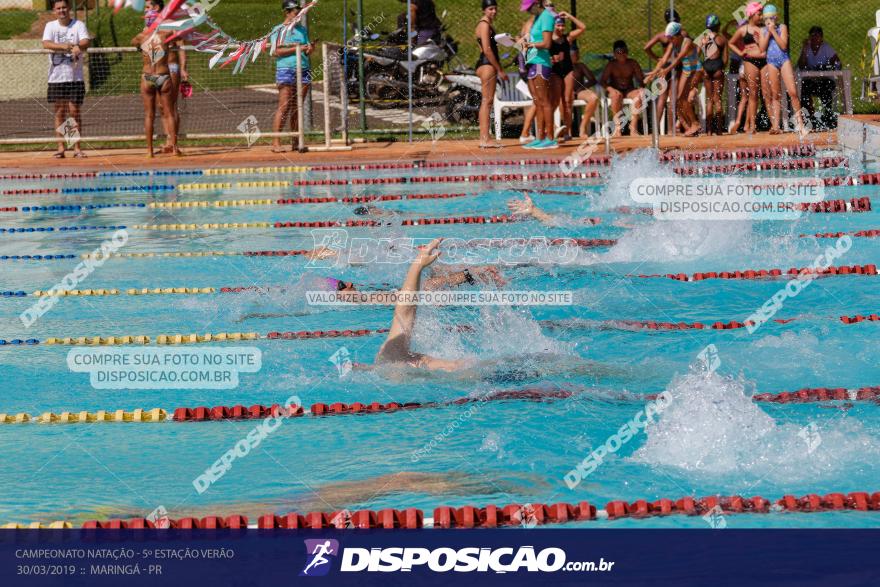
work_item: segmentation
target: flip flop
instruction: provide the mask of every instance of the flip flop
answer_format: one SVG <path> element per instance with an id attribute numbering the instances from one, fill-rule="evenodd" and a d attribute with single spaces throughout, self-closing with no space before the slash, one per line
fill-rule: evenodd
<path id="1" fill-rule="evenodd" d="M 86 158 L 87 156 L 81 151 L 77 151 L 79 152 L 75 152 L 73 156 L 75 158 Z"/>
<path id="2" fill-rule="evenodd" d="M 60 159 L 65 158 L 65 153 L 62 151 L 58 151 L 53 154 L 53 158 Z"/>

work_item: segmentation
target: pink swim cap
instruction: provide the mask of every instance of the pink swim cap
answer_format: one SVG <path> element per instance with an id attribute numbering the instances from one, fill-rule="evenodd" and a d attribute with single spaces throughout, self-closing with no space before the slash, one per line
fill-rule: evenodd
<path id="1" fill-rule="evenodd" d="M 539 0 L 521 0 L 521 6 L 520 10 L 523 11 L 527 11 Z"/>
<path id="2" fill-rule="evenodd" d="M 754 1 L 756 2 L 751 2 L 747 5 L 746 10 L 746 14 L 749 18 L 763 10 L 763 4 L 760 2 Z"/>

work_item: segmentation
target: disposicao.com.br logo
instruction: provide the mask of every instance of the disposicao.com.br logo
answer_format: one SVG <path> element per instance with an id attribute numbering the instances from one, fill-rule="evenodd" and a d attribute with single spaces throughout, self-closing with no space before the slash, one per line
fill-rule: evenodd
<path id="1" fill-rule="evenodd" d="M 568 561 L 564 549 L 551 547 L 537 551 L 531 545 L 515 548 L 506 547 L 494 548 L 467 547 L 458 549 L 446 547 L 431 549 L 419 547 L 401 547 L 371 548 L 349 547 L 342 549 L 340 572 L 409 572 L 419 568 L 425 568 L 433 572 L 477 572 L 514 573 L 519 571 L 552 573 L 559 571 L 569 571 L 602 572 L 611 571 L 615 563 L 611 561 Z M 305 540 L 309 559 L 300 576 L 313 576 L 326 575 L 330 568 L 328 556 L 337 556 L 339 549 L 337 541 L 326 539 Z"/>

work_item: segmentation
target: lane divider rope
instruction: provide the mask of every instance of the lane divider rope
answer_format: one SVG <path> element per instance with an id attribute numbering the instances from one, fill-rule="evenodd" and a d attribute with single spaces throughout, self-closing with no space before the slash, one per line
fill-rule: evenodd
<path id="1" fill-rule="evenodd" d="M 318 179 L 279 181 L 259 181 L 179 184 L 177 187 L 180 192 L 220 189 L 297 187 L 308 186 L 409 184 L 426 183 L 461 183 L 499 181 L 509 181 L 513 182 L 555 179 L 580 179 L 599 178 L 603 175 L 595 170 L 569 173 L 557 172 L 523 173 L 519 174 L 491 174 L 463 176 L 431 176 L 363 178 L 339 179 Z"/>
<path id="2" fill-rule="evenodd" d="M 844 157 L 829 157 L 817 159 L 801 159 L 778 161 L 751 162 L 693 167 L 674 167 L 674 173 L 687 176 L 728 173 L 737 173 L 749 171 L 792 170 L 822 169 L 838 167 L 849 167 L 848 159 Z"/>
<path id="3" fill-rule="evenodd" d="M 545 525 L 604 520 L 630 519 L 637 520 L 674 515 L 700 516 L 719 511 L 723 514 L 755 514 L 816 513 L 836 511 L 880 512 L 880 492 L 838 492 L 823 495 L 809 494 L 799 497 L 789 494 L 772 501 L 759 496 L 748 497 L 715 495 L 700 497 L 688 496 L 675 500 L 664 498 L 652 501 L 642 499 L 631 502 L 624 500 L 608 501 L 602 509 L 589 502 L 542 504 L 509 504 L 500 508 L 494 505 L 454 507 L 442 506 L 433 509 L 433 517 L 425 517 L 424 511 L 418 508 L 321 512 L 270 514 L 260 515 L 256 524 L 251 524 L 248 517 L 243 515 L 192 517 L 169 519 L 166 528 L 181 529 L 382 529 L 458 528 L 463 529 Z M 82 524 L 82 529 L 151 529 L 157 526 L 146 518 L 89 520 Z M 33 528 L 73 528 L 72 523 L 56 520 L 49 525 L 8 523 L 1 527 L 10 529 Z"/>
<path id="4" fill-rule="evenodd" d="M 178 407 L 167 410 L 161 408 L 126 410 L 109 410 L 69 412 L 45 412 L 36 416 L 26 413 L 8 414 L 0 412 L 0 424 L 57 424 L 116 422 L 120 423 L 199 422 L 258 419 L 280 416 L 287 417 L 317 417 L 351 415 L 371 415 L 396 412 L 401 410 L 436 409 L 492 401 L 521 401 L 544 402 L 567 399 L 587 392 L 576 392 L 562 388 L 525 388 L 516 390 L 500 390 L 479 398 L 466 397 L 440 402 L 415 402 L 327 403 L 319 402 L 311 404 L 308 408 L 294 404 L 286 406 L 279 404 L 266 405 L 258 404 L 251 405 Z M 791 392 L 761 393 L 751 396 L 752 401 L 763 403 L 819 403 L 833 401 L 880 401 L 880 386 L 856 388 L 805 388 Z M 658 393 L 639 396 L 628 394 L 617 399 L 632 401 L 652 401 L 657 399 Z"/>
<path id="5" fill-rule="evenodd" d="M 878 275 L 877 267 L 874 263 L 864 265 L 842 266 L 831 266 L 825 269 L 814 269 L 810 267 L 800 268 L 791 268 L 786 271 L 781 269 L 744 270 L 716 272 L 700 272 L 690 275 L 682 273 L 661 275 L 657 274 L 626 275 L 629 277 L 648 278 L 664 278 L 686 282 L 702 281 L 712 279 L 726 279 L 747 280 L 768 279 L 786 276 L 791 277 L 796 276 L 802 273 L 827 276 L 832 275 L 857 275 L 874 276 Z"/>
<path id="6" fill-rule="evenodd" d="M 120 230 L 128 227 L 121 225 L 119 226 L 71 226 L 49 227 L 26 227 L 22 228 L 8 227 L 0 227 L 0 234 L 30 233 L 39 232 L 71 232 L 95 230 Z"/>
<path id="7" fill-rule="evenodd" d="M 764 148 L 746 148 L 725 150 L 721 149 L 694 151 L 672 150 L 660 154 L 660 162 L 687 161 L 754 159 L 776 158 L 786 156 L 812 156 L 817 152 L 813 145 L 801 145 L 784 148 L 780 147 Z"/>

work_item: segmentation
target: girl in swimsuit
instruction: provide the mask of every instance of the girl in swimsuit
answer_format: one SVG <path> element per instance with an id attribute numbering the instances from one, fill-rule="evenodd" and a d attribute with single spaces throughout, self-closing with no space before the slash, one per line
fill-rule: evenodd
<path id="1" fill-rule="evenodd" d="M 754 133 L 758 108 L 758 95 L 759 89 L 765 82 L 762 70 L 767 66 L 766 53 L 766 44 L 762 44 L 764 34 L 761 27 L 763 11 L 763 5 L 759 2 L 750 2 L 746 8 L 747 22 L 736 31 L 730 41 L 730 50 L 742 59 L 744 63 L 744 74 L 747 83 L 746 90 L 748 102 L 745 129 L 747 133 Z M 738 48 L 741 40 L 743 49 Z"/>
<path id="2" fill-rule="evenodd" d="M 163 0 L 149 0 L 145 6 L 145 29 L 132 39 L 132 44 L 143 53 L 143 65 L 140 86 L 145 115 L 144 125 L 149 157 L 153 158 L 153 133 L 157 100 L 161 103 L 163 124 L 167 134 L 169 151 L 178 156 L 181 154 L 177 146 L 177 124 L 174 114 L 174 104 L 172 96 L 174 89 L 168 66 L 169 47 L 165 42 L 170 32 L 157 30 L 149 33 L 148 28 L 156 19 L 164 6 Z"/>
<path id="3" fill-rule="evenodd" d="M 482 84 L 482 99 L 479 114 L 480 138 L 480 148 L 487 148 L 500 147 L 501 145 L 490 141 L 490 116 L 496 89 L 497 77 L 506 82 L 507 76 L 500 64 L 497 43 L 495 39 L 495 31 L 492 25 L 497 13 L 497 0 L 482 0 L 483 15 L 476 28 L 476 37 L 477 43 L 480 48 L 480 55 L 475 67 L 477 75 L 480 79 Z"/>
<path id="4" fill-rule="evenodd" d="M 804 123 L 794 75 L 794 71 L 788 51 L 789 39 L 789 31 L 786 25 L 777 25 L 777 8 L 773 5 L 769 4 L 764 7 L 763 14 L 768 33 L 764 38 L 768 64 L 766 69 L 769 85 L 769 104 L 768 109 L 771 122 L 770 134 L 779 134 L 783 132 L 780 126 L 782 97 L 781 96 L 781 86 L 783 82 L 793 110 L 798 133 L 803 131 Z"/>
<path id="5" fill-rule="evenodd" d="M 704 58 L 703 65 L 707 98 L 707 108 L 706 117 L 709 134 L 724 134 L 724 115 L 722 107 L 722 97 L 725 79 L 725 68 L 728 56 L 727 40 L 720 32 L 720 20 L 716 14 L 710 14 L 706 20 L 706 30 L 700 38 L 699 49 Z"/>
<path id="6" fill-rule="evenodd" d="M 556 132 L 566 131 L 563 141 L 570 140 L 571 136 L 573 113 L 574 89 L 573 63 L 571 56 L 572 47 L 576 40 L 585 30 L 585 25 L 575 17 L 565 12 L 559 12 L 555 20 L 555 25 L 551 40 L 551 100 L 555 108 L 559 108 L 561 112 L 562 126 Z M 575 28 L 566 35 L 565 31 L 565 20 L 570 20 Z"/>
<path id="7" fill-rule="evenodd" d="M 660 62 L 664 53 L 670 42 L 670 38 L 666 36 L 664 29 L 650 39 L 643 48 L 649 59 L 649 63 L 655 61 Z M 666 81 L 667 81 L 666 89 L 658 96 L 654 104 L 657 109 L 657 118 L 658 122 L 662 120 L 665 112 L 671 86 L 671 73 Z M 667 25 L 672 22 L 681 23 L 680 17 L 676 11 L 668 9 L 664 11 L 664 19 Z M 658 56 L 654 48 L 658 45 L 663 49 Z M 687 31 L 682 28 L 682 34 L 687 36 Z"/>
<path id="8" fill-rule="evenodd" d="M 691 97 L 694 84 L 701 80 L 702 72 L 696 45 L 690 37 L 684 34 L 680 24 L 675 21 L 667 25 L 665 34 L 670 40 L 658 66 L 646 79 L 646 83 L 653 79 L 669 75 L 673 69 L 677 70 L 681 66 L 681 72 L 677 81 L 676 95 L 677 113 L 685 129 L 685 136 L 690 137 L 698 135 L 701 128 L 694 112 Z"/>

